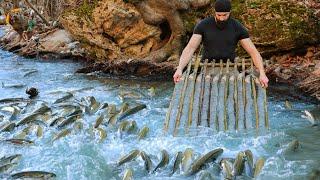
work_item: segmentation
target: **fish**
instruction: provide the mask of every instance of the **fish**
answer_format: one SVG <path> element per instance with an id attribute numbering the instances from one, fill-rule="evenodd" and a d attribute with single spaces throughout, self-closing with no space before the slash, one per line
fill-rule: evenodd
<path id="1" fill-rule="evenodd" d="M 79 106 L 71 104 L 62 104 L 64 105 L 59 105 L 58 108 L 62 108 L 62 110 L 58 113 L 56 114 L 59 114 L 61 116 L 70 116 L 70 114 L 75 112 L 76 110 L 80 110 L 81 108 Z"/>
<path id="2" fill-rule="evenodd" d="M 38 72 L 38 70 L 32 70 L 28 72 L 27 72 L 22 76 L 25 77 L 26 77 L 34 73 Z"/>
<path id="3" fill-rule="evenodd" d="M 118 113 L 112 115 L 111 116 L 108 121 L 108 124 L 115 125 L 117 121 L 118 117 Z"/>
<path id="4" fill-rule="evenodd" d="M 124 173 L 123 179 L 121 180 L 133 180 L 133 173 L 132 169 L 126 169 Z"/>
<path id="5" fill-rule="evenodd" d="M 126 101 L 125 103 L 123 103 L 120 109 L 120 112 L 119 113 L 121 114 L 125 112 L 127 109 L 128 111 L 129 105 Z"/>
<path id="6" fill-rule="evenodd" d="M 117 110 L 116 112 L 116 105 L 114 104 L 110 104 L 108 107 L 108 113 L 109 117 L 110 117 L 115 114 L 116 114 Z"/>
<path id="7" fill-rule="evenodd" d="M 53 104 L 57 104 L 65 101 L 73 97 L 74 95 L 72 93 L 68 92 L 66 93 L 68 94 L 60 98 L 53 102 Z"/>
<path id="8" fill-rule="evenodd" d="M 89 99 L 90 103 L 89 108 L 89 114 L 93 114 L 99 109 L 100 105 L 101 104 L 97 101 L 96 100 L 93 96 L 90 96 Z"/>
<path id="9" fill-rule="evenodd" d="M 55 141 L 70 134 L 72 130 L 70 128 L 68 129 L 64 129 L 61 131 L 56 135 L 54 137 L 52 140 L 53 143 Z"/>
<path id="10" fill-rule="evenodd" d="M 221 164 L 223 175 L 224 173 L 224 179 L 231 180 L 232 180 L 233 175 L 232 174 L 232 166 L 231 162 L 227 161 L 229 160 L 224 159 L 222 160 L 221 160 L 220 164 Z"/>
<path id="11" fill-rule="evenodd" d="M 143 96 L 133 92 L 120 92 L 118 96 L 121 101 L 124 101 L 130 99 L 139 99 Z"/>
<path id="12" fill-rule="evenodd" d="M 169 155 L 167 151 L 163 149 L 162 151 L 161 149 L 161 154 L 162 154 L 160 162 L 158 164 L 153 171 L 153 174 L 156 170 L 157 172 L 157 169 L 164 167 L 169 163 Z"/>
<path id="13" fill-rule="evenodd" d="M 18 122 L 17 121 L 16 127 L 30 123 L 35 120 L 40 116 L 41 116 L 40 114 L 36 113 L 37 114 L 32 114 L 25 117 Z"/>
<path id="14" fill-rule="evenodd" d="M 135 113 L 136 113 L 141 110 L 147 107 L 146 106 L 145 104 L 140 104 L 142 105 L 138 105 L 132 108 L 127 110 L 121 114 L 119 115 L 118 120 L 119 121 Z"/>
<path id="15" fill-rule="evenodd" d="M 42 115 L 48 112 L 51 112 L 51 108 L 44 104 L 42 104 L 42 106 L 31 113 L 34 114 L 38 114 Z"/>
<path id="16" fill-rule="evenodd" d="M 94 127 L 94 128 L 98 128 L 101 123 L 102 123 L 104 119 L 104 115 L 102 114 L 99 116 L 98 117 L 95 122 Z"/>
<path id="17" fill-rule="evenodd" d="M 37 133 L 36 131 L 37 137 L 42 137 L 43 135 L 43 129 L 39 124 L 37 127 Z"/>
<path id="18" fill-rule="evenodd" d="M 287 100 L 285 100 L 285 107 L 286 109 L 291 110 L 292 108 L 292 104 Z"/>
<path id="19" fill-rule="evenodd" d="M 147 90 L 150 92 L 148 94 L 152 97 L 156 95 L 156 91 L 154 87 L 153 86 Z"/>
<path id="20" fill-rule="evenodd" d="M 0 158 L 0 165 L 8 164 L 17 162 L 21 159 L 22 155 L 20 154 L 13 154 L 15 155 L 5 156 Z"/>
<path id="21" fill-rule="evenodd" d="M 249 176 L 249 177 L 253 177 L 253 166 L 254 168 L 253 159 L 253 155 L 251 151 L 249 150 L 247 150 L 243 153 L 245 153 L 245 174 Z"/>
<path id="22" fill-rule="evenodd" d="M 187 172 L 186 175 L 190 176 L 196 173 L 200 170 L 202 166 L 209 162 L 213 161 L 219 156 L 223 153 L 223 149 L 219 148 L 216 149 L 211 151 L 207 153 L 201 157 L 199 158 L 193 163 L 192 164 L 190 168 Z"/>
<path id="23" fill-rule="evenodd" d="M 3 98 L 5 99 L 0 99 L 0 103 L 5 103 L 18 102 L 22 102 L 27 101 L 27 102 L 31 100 L 27 99 L 21 98 Z"/>
<path id="24" fill-rule="evenodd" d="M 16 139 L 24 139 L 29 133 L 32 126 L 30 125 L 28 126 L 22 130 L 19 134 L 14 137 Z"/>
<path id="25" fill-rule="evenodd" d="M 65 127 L 70 124 L 74 123 L 76 120 L 80 118 L 80 115 L 75 115 L 68 117 L 68 118 L 60 123 L 57 127 L 59 129 L 61 129 Z"/>
<path id="26" fill-rule="evenodd" d="M 22 88 L 26 86 L 25 84 L 7 84 L 5 85 L 2 81 L 2 88 L 18 88 L 16 89 L 21 88 Z"/>
<path id="27" fill-rule="evenodd" d="M 50 128 L 51 127 L 54 126 L 59 123 L 66 120 L 65 119 L 64 117 L 58 117 L 54 119 L 49 123 Z"/>
<path id="28" fill-rule="evenodd" d="M 79 92 L 86 91 L 94 89 L 94 87 L 84 87 L 82 88 L 81 88 L 70 91 L 70 93 L 74 93 Z"/>
<path id="29" fill-rule="evenodd" d="M 119 159 L 117 165 L 120 166 L 123 164 L 128 162 L 134 159 L 139 155 L 140 151 L 136 149 L 134 150 L 133 150 L 128 154 L 124 156 Z"/>
<path id="30" fill-rule="evenodd" d="M 319 128 L 320 120 L 320 110 L 319 108 L 315 108 L 315 109 L 308 111 L 309 110 L 304 110 L 304 112 L 306 115 L 307 119 L 311 124 L 313 126 L 318 126 Z"/>
<path id="31" fill-rule="evenodd" d="M 9 132 L 13 131 L 16 126 L 17 125 L 13 122 L 10 122 L 4 126 L 1 130 L 0 132 Z"/>
<path id="32" fill-rule="evenodd" d="M 26 139 L 8 139 L 4 140 L 4 141 L 17 145 L 29 145 L 34 144 L 34 142 Z"/>
<path id="33" fill-rule="evenodd" d="M 107 134 L 105 130 L 101 128 L 97 127 L 99 128 L 96 128 L 96 129 L 98 132 L 100 139 L 99 143 L 100 142 L 102 142 L 107 136 Z"/>
<path id="34" fill-rule="evenodd" d="M 118 132 L 119 137 L 122 138 L 122 131 L 123 133 L 126 129 L 129 123 L 128 121 L 122 121 L 119 126 L 118 129 L 117 134 Z"/>
<path id="35" fill-rule="evenodd" d="M 10 172 L 11 171 L 13 167 L 17 166 L 17 163 L 12 163 L 8 164 L 5 164 L 0 166 L 0 175 L 1 173 Z"/>
<path id="36" fill-rule="evenodd" d="M 46 179 L 55 178 L 56 176 L 56 174 L 50 172 L 40 171 L 22 171 L 24 172 L 19 172 L 11 175 L 11 178 L 16 179 L 27 179 L 25 178 L 34 179 Z"/>
<path id="37" fill-rule="evenodd" d="M 138 135 L 138 140 L 140 140 L 146 137 L 149 131 L 149 128 L 146 126 L 144 126 L 140 131 Z"/>
<path id="38" fill-rule="evenodd" d="M 149 173 L 150 173 L 152 166 L 152 162 L 149 156 L 143 151 L 141 151 L 140 154 L 141 158 L 144 160 L 144 164 L 145 170 Z"/>
<path id="39" fill-rule="evenodd" d="M 193 150 L 191 148 L 187 148 L 184 152 L 182 160 L 182 169 L 184 172 L 188 172 L 187 171 L 190 167 L 192 163 L 193 157 Z"/>
<path id="40" fill-rule="evenodd" d="M 0 111 L 8 112 L 11 113 L 12 117 L 13 118 L 9 118 L 12 120 L 21 112 L 21 108 L 17 106 L 4 106 L 6 107 L 2 107 L 1 106 Z"/>
<path id="41" fill-rule="evenodd" d="M 299 141 L 296 139 L 292 141 L 287 145 L 289 146 L 285 149 L 285 153 L 297 152 L 301 146 Z"/>
<path id="42" fill-rule="evenodd" d="M 172 171 L 170 174 L 171 177 L 176 171 L 177 171 L 180 166 L 180 165 L 182 161 L 183 155 L 184 154 L 180 151 L 176 153 L 175 158 L 175 159 Z"/>
<path id="43" fill-rule="evenodd" d="M 239 152 L 233 165 L 233 169 L 232 174 L 234 176 L 238 176 L 242 175 L 243 171 L 244 171 L 245 157 L 245 153 L 243 152 Z"/>
<path id="44" fill-rule="evenodd" d="M 254 178 L 258 177 L 258 176 L 260 173 L 263 167 L 265 162 L 264 158 L 260 158 L 256 161 L 254 169 Z"/>
<path id="45" fill-rule="evenodd" d="M 108 107 L 108 103 L 106 102 L 102 104 L 100 108 L 100 109 L 104 109 Z"/>
<path id="46" fill-rule="evenodd" d="M 136 121 L 132 120 L 133 121 L 130 121 L 127 127 L 127 132 L 130 133 L 135 133 L 137 130 L 137 125 Z"/>
<path id="47" fill-rule="evenodd" d="M 76 116 L 77 115 L 82 116 L 83 111 L 80 109 L 75 109 L 75 111 L 65 116 L 67 117 Z"/>

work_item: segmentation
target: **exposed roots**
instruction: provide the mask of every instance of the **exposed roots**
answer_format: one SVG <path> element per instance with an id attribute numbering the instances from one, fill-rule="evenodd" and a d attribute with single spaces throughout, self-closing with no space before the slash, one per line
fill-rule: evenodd
<path id="1" fill-rule="evenodd" d="M 306 79 L 299 83 L 299 87 L 309 94 L 311 94 L 311 96 L 316 97 L 319 101 L 320 99 L 320 76 L 311 76 L 307 78 Z"/>

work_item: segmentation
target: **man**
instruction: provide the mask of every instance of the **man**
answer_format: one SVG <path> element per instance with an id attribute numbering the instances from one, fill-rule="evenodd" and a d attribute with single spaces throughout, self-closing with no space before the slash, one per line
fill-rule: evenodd
<path id="1" fill-rule="evenodd" d="M 231 17 L 230 19 L 231 3 L 229 0 L 217 0 L 215 3 L 215 16 L 213 17 L 206 18 L 196 25 L 194 32 L 189 42 L 183 51 L 179 61 L 179 65 L 173 77 L 175 83 L 179 82 L 184 68 L 188 63 L 192 57 L 193 54 L 203 40 L 203 52 L 202 59 L 206 59 L 210 60 L 214 59 L 218 60 L 223 59 L 225 62 L 228 58 L 233 61 L 236 56 L 235 51 L 238 41 L 248 53 L 251 57 L 255 66 L 259 72 L 259 79 L 261 86 L 267 88 L 268 86 L 268 79 L 265 73 L 262 61 L 262 57 L 253 44 L 249 37 L 248 31 L 246 29 L 241 23 Z"/>

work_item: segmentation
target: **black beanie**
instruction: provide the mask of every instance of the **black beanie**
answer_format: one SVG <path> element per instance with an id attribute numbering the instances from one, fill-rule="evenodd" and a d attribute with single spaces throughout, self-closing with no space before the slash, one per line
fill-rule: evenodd
<path id="1" fill-rule="evenodd" d="M 215 5 L 215 11 L 218 12 L 230 12 L 231 10 L 231 4 L 230 0 L 216 0 Z"/>

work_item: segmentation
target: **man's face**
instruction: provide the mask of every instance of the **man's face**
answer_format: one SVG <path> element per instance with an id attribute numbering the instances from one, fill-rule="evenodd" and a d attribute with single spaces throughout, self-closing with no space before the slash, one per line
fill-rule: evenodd
<path id="1" fill-rule="evenodd" d="M 215 12 L 215 17 L 217 21 L 225 21 L 229 18 L 230 14 L 230 12 Z"/>

